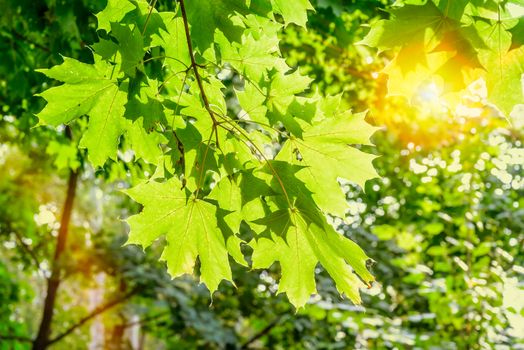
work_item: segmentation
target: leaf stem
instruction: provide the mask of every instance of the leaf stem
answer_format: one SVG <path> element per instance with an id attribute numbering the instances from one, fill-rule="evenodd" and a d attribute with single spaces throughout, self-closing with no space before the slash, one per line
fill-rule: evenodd
<path id="1" fill-rule="evenodd" d="M 141 34 L 144 35 L 145 32 L 149 22 L 151 16 L 154 8 L 156 5 L 157 0 L 153 0 L 152 4 L 150 4 L 150 9 L 147 17 Z"/>
<path id="2" fill-rule="evenodd" d="M 245 140 L 239 139 L 248 146 L 252 146 L 260 155 L 267 164 L 273 174 L 279 183 L 287 202 L 290 209 L 293 209 L 294 207 L 291 203 L 289 196 L 282 180 L 279 175 L 274 168 L 270 161 L 264 154 L 256 144 L 250 139 L 248 135 L 244 134 L 245 130 L 236 125 L 226 118 L 219 115 L 218 116 L 228 123 L 243 136 L 246 140 L 250 142 L 248 145 Z M 218 125 L 222 127 L 227 131 L 231 132 L 232 130 L 226 128 L 221 124 Z"/>
<path id="3" fill-rule="evenodd" d="M 288 138 L 289 136 L 287 133 L 277 128 L 270 125 L 270 124 L 258 122 L 259 121 L 240 119 L 234 119 L 232 118 L 218 123 L 221 124 L 230 122 L 234 122 L 237 124 L 243 123 L 256 125 L 260 127 L 261 128 L 257 130 L 263 130 L 265 129 L 261 127 L 266 127 L 278 133 L 282 136 Z"/>
<path id="4" fill-rule="evenodd" d="M 201 166 L 201 169 L 199 179 L 197 184 L 197 188 L 195 196 L 196 200 L 197 199 L 201 189 L 205 171 L 205 165 L 210 146 L 211 140 L 213 136 L 216 131 L 216 127 L 212 127 L 211 133 L 207 141 L 206 147 L 203 158 Z M 199 147 L 201 146 L 200 144 Z M 196 163 L 197 159 L 195 162 Z"/>
<path id="5" fill-rule="evenodd" d="M 213 122 L 213 130 L 208 141 L 208 147 L 214 132 L 217 138 L 217 147 L 219 147 L 218 142 L 218 132 L 216 127 L 220 125 L 214 116 L 218 116 L 232 125 L 242 136 L 248 140 L 255 149 L 259 152 L 261 156 L 266 162 L 279 183 L 282 189 L 287 202 L 290 208 L 293 208 L 289 197 L 282 180 L 269 160 L 265 156 L 255 143 L 251 141 L 251 139 L 243 133 L 243 129 L 232 123 L 227 118 L 213 112 L 203 86 L 202 79 L 198 70 L 199 65 L 196 62 L 190 35 L 186 10 L 184 0 L 179 0 L 180 7 L 184 26 L 186 39 L 191 62 L 191 66 L 194 72 L 195 76 L 205 108 L 209 114 Z M 204 158 L 204 163 L 207 155 L 207 149 Z M 197 197 L 200 188 L 197 188 Z M 230 131 L 228 128 L 223 128 L 225 129 Z"/>
<path id="6" fill-rule="evenodd" d="M 202 79 L 198 70 L 198 67 L 203 67 L 197 63 L 195 57 L 190 34 L 189 27 L 185 5 L 184 0 L 179 0 L 179 4 L 183 21 L 186 40 L 188 47 L 189 54 L 191 62 L 190 68 L 192 68 L 200 91 L 200 94 L 204 104 L 204 106 L 210 117 L 213 123 L 212 130 L 210 137 L 207 143 L 206 150 L 204 156 L 200 178 L 198 186 L 196 193 L 196 197 L 198 197 L 203 176 L 205 163 L 212 136 L 215 135 L 216 139 L 216 147 L 220 148 L 219 145 L 218 128 L 217 130 L 218 123 L 215 117 L 215 114 L 212 110 L 203 85 Z"/>
<path id="7" fill-rule="evenodd" d="M 182 84 L 182 88 L 185 83 L 188 73 L 191 68 L 192 67 L 189 67 L 185 70 L 179 71 L 172 74 L 167 77 L 158 88 L 157 91 L 156 96 L 158 96 L 162 91 L 168 81 L 175 77 L 179 74 L 184 73 L 185 75 Z"/>
<path id="8" fill-rule="evenodd" d="M 190 68 L 183 61 L 175 57 L 166 55 L 163 55 L 159 56 L 155 56 L 144 60 L 143 63 L 145 63 L 153 60 L 165 58 L 170 59 L 172 59 L 178 62 L 184 66 L 185 69 Z"/>

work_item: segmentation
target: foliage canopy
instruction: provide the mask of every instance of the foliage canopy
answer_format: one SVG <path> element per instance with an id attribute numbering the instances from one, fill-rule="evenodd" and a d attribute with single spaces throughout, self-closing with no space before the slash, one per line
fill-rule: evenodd
<path id="1" fill-rule="evenodd" d="M 167 238 L 163 257 L 173 278 L 193 271 L 198 258 L 201 280 L 213 293 L 221 280 L 233 281 L 228 257 L 247 267 L 238 232 L 242 223 L 247 223 L 254 234 L 249 242 L 252 252 L 252 268 L 266 268 L 278 260 L 283 268 L 280 288 L 298 308 L 303 306 L 315 290 L 314 269 L 319 262 L 335 280 L 339 291 L 356 303 L 361 302 L 357 288 L 374 280 L 366 267 L 367 256 L 356 244 L 337 234 L 326 219 L 326 215 L 343 216 L 347 206 L 338 181 L 345 178 L 362 186 L 377 175 L 372 165 L 374 157 L 350 145 L 368 145 L 375 129 L 366 123 L 362 114 L 355 115 L 340 108 L 340 95 L 324 97 L 317 93 L 305 95 L 312 80 L 286 64 L 279 50 L 279 31 L 291 23 L 305 27 L 309 1 L 286 2 L 272 1 L 229 2 L 180 1 L 174 12 L 158 11 L 144 1 L 110 0 L 106 8 L 97 14 L 99 41 L 92 45 L 93 63 L 83 63 L 67 57 L 61 65 L 40 71 L 49 77 L 65 83 L 39 94 L 49 102 L 38 115 L 41 124 L 57 126 L 88 114 L 90 123 L 78 146 L 86 149 L 93 167 L 103 167 L 108 159 L 116 160 L 118 147 L 131 150 L 136 158 L 157 167 L 149 180 L 128 191 L 129 196 L 145 206 L 143 212 L 129 219 L 131 230 L 129 243 L 140 244 L 145 248 L 161 236 Z M 449 79 L 459 71 L 468 78 L 477 69 L 484 68 L 491 99 L 507 114 L 522 98 L 522 47 L 513 31 L 519 28 L 519 16 L 524 10 L 520 2 L 419 2 L 406 1 L 391 9 L 391 19 L 377 21 L 362 43 L 382 49 L 401 48 L 389 68 L 389 93 L 413 94 L 401 86 L 408 74 L 416 75 L 420 84 L 409 83 L 415 88 L 438 75 L 453 88 L 465 86 L 467 80 Z M 232 92 L 222 82 L 224 74 L 232 71 L 240 77 Z M 235 100 L 241 111 L 233 113 L 226 100 Z M 501 92 L 509 87 L 511 93 Z"/>
<path id="2" fill-rule="evenodd" d="M 130 45 L 124 65 L 120 45 L 126 27 L 133 33 L 138 8 L 149 9 L 135 1 L 114 2 L 113 9 L 102 11 L 107 1 L 8 0 L 0 19 L 0 98 L 4 115 L 0 120 L 0 189 L 1 281 L 0 350 L 32 343 L 37 325 L 34 306 L 44 303 L 40 289 L 49 282 L 47 261 L 60 267 L 61 286 L 49 341 L 57 348 L 83 348 L 98 337 L 78 322 L 94 315 L 84 299 L 98 294 L 102 305 L 135 294 L 90 322 L 116 338 L 103 340 L 106 347 L 125 343 L 124 334 L 138 323 L 147 347 L 199 348 L 260 347 L 288 349 L 351 348 L 518 348 L 523 344 L 517 328 L 522 317 L 522 246 L 524 237 L 521 124 L 499 120 L 488 98 L 493 89 L 469 87 L 460 110 L 442 109 L 441 99 L 429 94 L 429 98 L 439 109 L 429 109 L 427 86 L 434 83 L 443 93 L 441 71 L 412 74 L 412 70 L 428 69 L 428 62 L 411 60 L 402 67 L 404 92 L 417 106 L 409 106 L 401 99 L 384 99 L 386 79 L 376 72 L 413 41 L 414 35 L 402 36 L 377 57 L 367 45 L 353 45 L 365 36 L 371 22 L 371 34 L 397 20 L 423 21 L 425 15 L 444 17 L 447 2 L 397 1 L 390 13 L 380 10 L 388 1 L 313 1 L 317 11 L 308 13 L 308 31 L 301 27 L 306 19 L 273 2 L 278 38 L 261 43 L 258 28 L 245 40 L 260 41 L 243 46 L 237 34 L 251 29 L 225 15 L 212 18 L 215 34 L 191 42 L 206 93 L 214 86 L 225 102 L 226 115 L 263 149 L 265 160 L 255 148 L 219 127 L 207 148 L 214 158 L 199 187 L 199 170 L 181 172 L 183 147 L 199 131 L 197 115 L 209 119 L 193 69 L 187 40 L 170 40 L 185 36 L 184 20 L 174 1 L 157 1 L 155 9 L 178 14 L 152 37 L 160 43 L 137 45 L 138 55 Z M 46 71 L 87 97 L 90 81 L 77 73 L 83 71 L 109 90 L 86 99 L 87 116 L 74 117 L 75 104 L 60 117 L 74 115 L 64 136 L 63 126 L 33 128 L 44 100 L 29 96 L 48 87 L 49 79 L 32 68 L 49 67 L 61 61 L 77 68 L 61 75 L 59 66 Z M 344 280 L 317 243 L 340 244 L 340 254 L 345 254 L 350 237 L 379 262 L 372 271 L 381 285 L 361 292 L 365 308 L 342 301 L 332 279 Z M 358 110 L 372 109 L 366 118 L 387 129 L 372 136 L 377 148 L 359 144 L 355 148 L 382 155 L 373 162 L 381 178 L 366 182 L 366 191 L 343 181 L 343 197 L 333 173 L 347 174 L 343 162 L 353 154 L 351 148 L 375 129 L 360 121 L 365 115 L 346 112 L 348 105 Z M 301 74 L 314 79 L 303 92 L 297 92 L 285 113 L 278 110 L 290 96 L 280 95 L 265 104 L 267 91 L 249 91 L 246 74 L 270 81 L 278 69 L 294 74 L 298 65 Z M 62 198 L 64 175 L 81 172 L 66 252 L 59 260 L 52 262 Z M 468 18 L 494 25 L 486 11 L 496 3 L 520 20 L 518 2 L 469 1 L 459 21 L 467 28 Z M 102 130 L 91 113 L 100 118 L 116 116 L 118 134 L 109 155 L 91 155 L 98 141 L 88 129 Z M 319 259 L 323 268 L 315 267 L 315 283 L 296 289 L 296 265 L 289 247 L 295 242 L 305 243 L 306 270 Z M 164 249 L 171 257 L 171 274 L 197 269 L 209 285 L 220 283 L 221 276 L 235 282 L 222 284 L 209 306 L 209 291 L 189 276 L 172 280 L 158 259 Z M 287 211 L 283 192 L 267 160 L 285 183 L 293 179 L 289 194 L 296 202 L 315 201 L 322 214 Z M 296 115 L 311 113 L 317 99 L 323 109 L 338 105 L 339 117 L 302 122 Z M 454 75 L 443 81 L 451 92 L 490 72 L 461 67 L 472 76 Z M 296 312 L 283 295 L 274 296 L 279 287 L 289 294 L 322 291 Z M 433 50 L 429 39 L 424 56 L 440 50 L 453 57 L 456 44 L 438 33 L 439 49 Z M 97 105 L 107 103 L 107 95 L 125 100 L 119 115 L 97 110 Z M 261 193 L 274 204 L 258 218 L 252 202 Z M 211 257 L 228 261 L 229 271 L 219 264 L 205 270 L 200 262 Z M 218 250 L 208 251 L 198 243 L 207 238 L 224 240 Z M 264 7 L 235 6 L 241 18 L 264 11 Z M 327 235 L 321 225 L 324 213 L 341 236 Z M 142 210 L 141 214 L 131 217 L 132 235 L 117 218 Z M 395 93 L 395 64 L 389 66 L 391 95 Z M 144 253 L 132 244 L 121 247 L 125 240 L 151 246 Z M 323 170 L 312 177 L 304 160 Z M 104 64 L 115 68 L 112 78 L 103 77 Z M 330 150 L 341 150 L 326 160 L 316 156 Z M 224 1 L 212 7 L 226 11 L 233 2 Z M 180 88 L 184 91 L 175 98 L 163 90 Z M 342 255 L 354 269 L 357 255 Z M 310 191 L 321 180 L 326 193 Z M 200 106 L 197 112 L 179 112 L 192 106 Z M 270 267 L 256 273 L 244 267 Z M 154 11 L 147 26 L 159 22 Z M 150 88 L 149 82 L 155 80 L 166 85 Z M 403 5 L 410 9 L 407 17 L 400 16 Z M 127 188 L 128 199 L 114 188 Z M 517 26 L 510 30 L 513 40 L 518 37 Z M 424 33 L 440 32 L 429 24 Z M 201 53 L 208 49 L 215 57 L 205 58 Z M 248 55 L 253 64 L 239 66 Z M 94 170 L 83 162 L 101 163 Z M 199 155 L 197 146 L 191 146 L 195 160 Z M 406 22 L 391 27 L 398 33 Z M 72 324 L 74 336 L 64 337 Z M 283 234 L 301 239 L 287 241 Z M 215 113 L 225 108 L 211 105 Z M 92 52 L 112 54 L 105 58 Z M 187 125 L 197 125 L 184 134 Z M 81 150 L 77 142 L 85 136 Z"/>
<path id="3" fill-rule="evenodd" d="M 516 104 L 522 104 L 524 97 L 522 78 L 524 71 L 524 45 L 522 31 L 524 27 L 524 4 L 521 0 L 512 1 L 484 0 L 473 1 L 455 0 L 435 0 L 431 1 L 405 0 L 396 2 L 394 7 L 389 11 L 390 18 L 377 21 L 361 43 L 383 50 L 396 50 L 393 60 L 385 70 L 389 77 L 388 90 L 391 95 L 397 94 L 412 97 L 416 90 L 430 83 L 437 84 L 442 93 L 455 92 L 464 88 L 476 79 L 484 78 L 489 92 L 489 100 L 508 116 Z"/>
<path id="4" fill-rule="evenodd" d="M 147 247 L 159 237 L 166 237 L 166 247 L 162 255 L 173 278 L 193 271 L 198 257 L 201 280 L 213 293 L 222 279 L 233 282 L 228 256 L 247 267 L 238 234 L 241 223 L 247 223 L 254 234 L 250 241 L 253 268 L 264 268 L 279 260 L 282 267 L 281 292 L 285 292 L 295 306 L 302 307 L 315 291 L 314 268 L 320 262 L 336 282 L 339 291 L 356 303 L 361 302 L 357 288 L 374 280 L 366 267 L 367 256 L 356 244 L 338 234 L 326 220 L 326 215 L 343 216 L 348 204 L 337 180 L 342 178 L 362 185 L 377 175 L 372 164 L 374 157 L 351 145 L 368 145 L 375 128 L 366 123 L 363 114 L 354 114 L 339 107 L 341 96 L 304 95 L 312 80 L 286 64 L 279 50 L 278 32 L 291 22 L 304 27 L 309 2 L 253 1 L 248 3 L 221 1 L 210 4 L 204 1 L 179 2 L 175 12 L 158 12 L 144 1 L 110 0 L 107 7 L 97 15 L 100 41 L 92 45 L 93 63 L 83 63 L 67 57 L 61 65 L 39 71 L 64 83 L 39 94 L 49 102 L 38 115 L 41 124 L 55 126 L 69 123 L 85 114 L 89 116 L 88 127 L 78 146 L 86 149 L 93 167 L 103 166 L 108 159 L 116 160 L 119 146 L 133 151 L 136 159 L 157 166 L 150 179 L 125 192 L 144 206 L 143 212 L 128 219 L 131 229 L 129 242 Z M 231 70 L 240 77 L 231 97 L 220 77 Z M 236 99 L 241 111 L 235 114 L 227 108 L 226 99 Z"/>

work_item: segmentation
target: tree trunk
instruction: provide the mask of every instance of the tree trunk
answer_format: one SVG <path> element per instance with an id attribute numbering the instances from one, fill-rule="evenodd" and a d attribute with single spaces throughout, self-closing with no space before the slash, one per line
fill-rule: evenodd
<path id="1" fill-rule="evenodd" d="M 53 315 L 57 293 L 60 283 L 62 266 L 61 261 L 62 255 L 65 250 L 69 226 L 76 190 L 78 178 L 78 171 L 71 171 L 69 176 L 67 192 L 62 214 L 57 240 L 56 248 L 52 263 L 51 274 L 47 282 L 47 292 L 44 304 L 43 313 L 37 336 L 33 343 L 32 350 L 43 350 L 47 348 L 50 334 Z"/>

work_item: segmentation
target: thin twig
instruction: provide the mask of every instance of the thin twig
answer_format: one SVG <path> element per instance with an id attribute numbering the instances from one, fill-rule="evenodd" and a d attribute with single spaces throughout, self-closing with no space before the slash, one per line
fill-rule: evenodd
<path id="1" fill-rule="evenodd" d="M 180 7 L 185 30 L 185 34 L 192 67 L 194 71 L 196 80 L 198 85 L 205 108 L 213 121 L 214 129 L 216 126 L 216 120 L 213 112 L 210 107 L 209 101 L 205 92 L 200 74 L 198 70 L 199 65 L 196 62 L 193 50 L 192 43 L 190 35 L 188 21 L 185 7 L 184 0 L 179 0 Z"/>
<path id="2" fill-rule="evenodd" d="M 147 17 L 142 31 L 142 35 L 144 35 L 145 32 L 149 22 L 151 15 L 156 4 L 157 0 L 153 0 L 153 2 L 151 6 L 150 4 L 150 9 Z"/>
<path id="3" fill-rule="evenodd" d="M 0 335 L 0 340 L 14 341 L 19 342 L 33 342 L 33 340 L 31 338 L 22 336 L 10 335 Z"/>
<path id="4" fill-rule="evenodd" d="M 174 60 L 183 65 L 186 69 L 190 67 L 186 64 L 186 63 L 179 59 L 175 57 L 166 55 L 161 55 L 163 56 L 155 56 L 144 60 L 143 63 L 145 63 L 153 60 L 165 58 Z"/>
<path id="5" fill-rule="evenodd" d="M 186 79 L 188 75 L 189 70 L 191 70 L 191 66 L 186 69 L 181 71 L 178 71 L 168 76 L 160 85 L 157 90 L 156 96 L 157 96 L 161 93 L 167 82 L 179 74 L 183 73 L 185 74 L 182 85 L 184 84 Z"/>
<path id="6" fill-rule="evenodd" d="M 34 45 L 37 48 L 48 53 L 52 52 L 51 51 L 49 48 L 37 43 L 31 39 L 18 32 L 14 30 L 13 29 L 10 33 L 17 38 L 21 40 L 26 42 L 26 43 Z"/>
<path id="7" fill-rule="evenodd" d="M 288 138 L 289 136 L 286 132 L 278 129 L 279 128 L 274 127 L 269 124 L 256 121 L 252 120 L 240 119 L 231 119 L 233 118 L 218 123 L 220 124 L 232 122 L 234 122 L 237 124 L 244 123 L 249 124 L 253 124 L 259 126 L 261 130 L 265 129 L 261 127 L 265 127 L 270 129 L 278 133 L 282 136 Z M 221 118 L 224 119 L 226 118 Z"/>
<path id="8" fill-rule="evenodd" d="M 285 315 L 279 315 L 270 323 L 259 332 L 258 333 L 254 335 L 243 344 L 241 345 L 240 349 L 247 349 L 250 344 L 251 344 L 263 336 L 267 334 L 281 321 L 284 316 Z"/>
<path id="9" fill-rule="evenodd" d="M 185 7 L 184 0 L 179 0 L 179 4 L 181 11 L 185 32 L 186 40 L 188 47 L 189 54 L 191 63 L 200 92 L 200 94 L 204 104 L 204 106 L 210 117 L 213 123 L 212 130 L 203 159 L 202 168 L 199 182 L 201 182 L 205 168 L 204 166 L 206 161 L 211 140 L 211 138 L 215 133 L 216 141 L 216 147 L 220 148 L 219 143 L 219 138 L 218 131 L 217 127 L 218 123 L 215 117 L 215 113 L 211 110 L 210 104 L 204 89 L 202 79 L 198 70 L 199 64 L 197 64 L 194 54 L 190 33 L 186 10 Z M 197 188 L 195 197 L 199 197 L 198 196 L 200 189 L 201 183 L 199 183 Z"/>
<path id="10" fill-rule="evenodd" d="M 26 244 L 16 230 L 14 230 L 13 233 L 16 237 L 22 247 L 26 252 L 29 256 L 32 261 L 35 265 L 35 266 L 42 275 L 45 275 L 43 270 L 41 269 L 39 260 L 38 259 L 36 255 L 29 245 Z"/>
<path id="11" fill-rule="evenodd" d="M 149 316 L 151 317 L 146 317 L 137 321 L 126 323 L 122 325 L 124 328 L 128 328 L 137 325 L 143 325 L 153 321 L 155 321 L 171 313 L 171 311 L 166 311 L 155 315 Z"/>
<path id="12" fill-rule="evenodd" d="M 206 147 L 201 165 L 200 177 L 199 178 L 196 191 L 195 198 L 198 198 L 199 193 L 201 188 L 204 177 L 203 174 L 204 176 L 205 165 L 209 151 L 211 140 L 216 130 L 215 128 L 212 128 L 210 135 L 207 141 Z M 195 160 L 196 164 L 197 160 Z M 201 145 L 198 146 L 201 147 Z"/>
<path id="13" fill-rule="evenodd" d="M 283 191 L 283 193 L 290 209 L 293 209 L 294 207 L 292 204 L 286 189 L 283 182 L 281 178 L 269 160 L 255 143 L 251 141 L 248 135 L 244 134 L 245 130 L 233 123 L 227 118 L 217 115 L 220 117 L 226 122 L 230 124 L 235 130 L 239 131 L 240 135 L 244 137 L 251 144 L 247 144 L 246 141 L 239 139 L 244 143 L 249 146 L 251 146 L 255 148 L 266 163 L 277 180 L 279 184 Z M 224 128 L 222 124 L 218 124 L 226 130 L 231 131 L 230 129 Z M 236 133 L 231 133 L 234 135 Z"/>

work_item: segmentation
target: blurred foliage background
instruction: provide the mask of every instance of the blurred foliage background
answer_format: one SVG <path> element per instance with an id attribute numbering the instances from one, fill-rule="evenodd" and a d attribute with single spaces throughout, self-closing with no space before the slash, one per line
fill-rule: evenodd
<path id="1" fill-rule="evenodd" d="M 357 111 L 369 110 L 369 121 L 384 128 L 373 137 L 380 157 L 374 162 L 382 178 L 367 183 L 365 192 L 350 183 L 343 184 L 351 208 L 344 221 L 333 218 L 333 223 L 342 233 L 358 242 L 375 261 L 372 268 L 378 282 L 371 288 L 363 291 L 364 304 L 358 307 L 340 298 L 330 280 L 319 270 L 318 281 L 319 295 L 312 298 L 306 309 L 297 313 L 282 295 L 275 295 L 279 272 L 277 265 L 266 271 L 235 271 L 237 287 L 223 284 L 211 302 L 206 289 L 190 278 L 171 280 L 158 260 L 159 250 L 154 247 L 144 252 L 133 246 L 124 246 L 127 228 L 120 220 L 139 210 L 119 190 L 143 177 L 149 167 L 131 162 L 132 155 L 122 151 L 121 161 L 96 172 L 84 163 L 84 154 L 78 154 L 76 144 L 85 125 L 71 125 L 71 138 L 63 131 L 37 126 L 34 114 L 42 108 L 44 101 L 34 95 L 46 88 L 50 81 L 33 70 L 61 63 L 60 55 L 91 60 L 89 45 L 96 41 L 96 13 L 105 6 L 105 0 L 0 0 L 0 219 L 0 349 L 29 349 L 38 329 L 70 170 L 81 169 L 63 267 L 52 330 L 50 349 L 524 349 L 524 155 L 522 143 L 523 125 L 516 112 L 512 121 L 501 119 L 491 105 L 485 104 L 485 88 L 480 81 L 469 87 L 459 108 L 448 109 L 436 96 L 424 92 L 414 101 L 386 97 L 386 78 L 380 73 L 390 58 L 355 44 L 368 32 L 365 24 L 386 16 L 387 0 L 314 0 L 317 11 L 310 13 L 308 32 L 289 25 L 282 34 L 281 48 L 290 66 L 300 66 L 315 79 L 313 89 L 323 93 L 342 94 L 347 107 Z M 158 0 L 157 8 L 170 9 L 175 2 Z"/>

